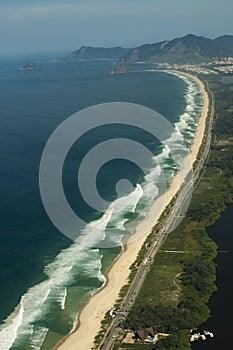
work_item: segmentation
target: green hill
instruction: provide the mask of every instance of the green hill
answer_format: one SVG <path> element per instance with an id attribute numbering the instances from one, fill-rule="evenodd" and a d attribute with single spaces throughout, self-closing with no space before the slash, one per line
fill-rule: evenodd
<path id="1" fill-rule="evenodd" d="M 165 41 L 158 43 L 150 44 L 146 44 L 130 50 L 127 54 L 122 57 L 120 61 L 122 63 L 127 63 L 139 61 L 148 62 L 154 62 L 163 63 L 163 62 L 180 64 L 189 63 L 199 63 L 212 60 L 216 58 L 229 57 L 233 57 L 233 36 L 227 35 L 214 39 L 210 39 L 200 36 L 196 36 L 192 34 L 189 34 L 181 38 L 177 38 L 170 41 Z"/>
<path id="2" fill-rule="evenodd" d="M 118 59 L 125 55 L 129 52 L 129 49 L 127 49 L 120 47 L 105 48 L 97 47 L 86 46 L 82 46 L 81 48 L 73 52 L 65 58 L 70 61 L 77 60 L 83 60 L 102 59 Z"/>

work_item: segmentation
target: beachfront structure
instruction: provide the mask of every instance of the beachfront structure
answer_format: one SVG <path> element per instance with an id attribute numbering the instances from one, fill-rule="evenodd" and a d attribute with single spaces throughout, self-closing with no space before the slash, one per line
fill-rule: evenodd
<path id="1" fill-rule="evenodd" d="M 140 341 L 144 341 L 149 337 L 154 339 L 155 335 L 152 327 L 148 327 L 150 328 L 141 329 L 136 331 L 135 334 L 136 339 Z"/>

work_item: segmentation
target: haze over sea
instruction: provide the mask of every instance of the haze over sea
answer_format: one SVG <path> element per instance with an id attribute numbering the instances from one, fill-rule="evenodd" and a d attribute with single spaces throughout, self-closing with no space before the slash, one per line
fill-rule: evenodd
<path id="1" fill-rule="evenodd" d="M 105 280 L 103 273 L 121 251 L 121 239 L 125 232 L 125 221 L 144 217 L 150 203 L 159 193 L 162 175 L 170 183 L 176 169 L 167 149 L 149 134 L 131 127 L 119 127 L 111 125 L 88 132 L 69 152 L 64 166 L 63 183 L 67 198 L 74 211 L 90 225 L 78 228 L 86 238 L 92 228 L 97 239 L 108 228 L 114 228 L 114 236 L 115 248 L 104 249 L 86 247 L 71 241 L 57 230 L 50 221 L 43 207 L 40 196 L 38 178 L 40 159 L 45 145 L 50 135 L 61 122 L 77 111 L 96 104 L 116 101 L 137 103 L 151 108 L 159 112 L 175 125 L 183 134 L 185 143 L 189 146 L 193 138 L 197 120 L 201 106 L 201 98 L 196 83 L 191 80 L 164 73 L 140 72 L 110 75 L 108 71 L 116 64 L 112 61 L 96 61 L 51 63 L 47 60 L 33 57 L 33 62 L 45 65 L 44 69 L 20 72 L 19 68 L 29 59 L 21 57 L 5 61 L 0 60 L 0 88 L 1 124 L 0 133 L 1 155 L 0 184 L 1 189 L 0 208 L 0 262 L 1 266 L 0 313 L 0 328 L 1 350 L 13 349 L 18 350 L 41 349 L 49 349 L 62 337 L 70 332 L 77 322 L 77 312 L 93 293 L 104 284 Z M 156 165 L 153 158 L 148 160 L 146 179 L 152 186 L 149 200 L 144 196 L 146 188 L 145 176 L 136 165 L 131 162 L 120 159 L 112 161 L 103 166 L 98 175 L 97 186 L 100 194 L 108 201 L 114 201 L 113 207 L 118 205 L 115 184 L 121 179 L 129 179 L 133 186 L 132 190 L 121 195 L 131 199 L 127 210 L 106 217 L 90 208 L 82 199 L 77 184 L 77 169 L 84 155 L 97 144 L 113 137 L 123 137 L 133 139 L 145 145 L 157 156 L 160 166 Z M 143 65 L 143 70 L 155 68 L 149 65 Z M 177 142 L 175 135 L 171 135 L 170 142 Z"/>

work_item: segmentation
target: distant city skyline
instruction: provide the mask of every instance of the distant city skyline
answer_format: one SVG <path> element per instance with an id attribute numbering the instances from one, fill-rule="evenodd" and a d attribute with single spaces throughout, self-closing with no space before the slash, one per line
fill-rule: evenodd
<path id="1" fill-rule="evenodd" d="M 53 52 L 72 51 L 83 45 L 112 47 L 113 46 L 134 47 L 146 43 L 158 42 L 164 40 L 170 40 L 191 33 L 212 38 L 226 34 L 233 35 L 232 15 L 233 11 L 233 4 L 232 0 L 176 0 L 120 0 L 116 1 L 110 0 L 33 0 L 0 0 L 0 41 L 1 45 L 0 56 Z"/>

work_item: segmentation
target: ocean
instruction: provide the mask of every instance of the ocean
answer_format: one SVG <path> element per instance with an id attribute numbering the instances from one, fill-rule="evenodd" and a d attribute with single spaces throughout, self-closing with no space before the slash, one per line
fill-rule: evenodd
<path id="1" fill-rule="evenodd" d="M 198 87 L 193 80 L 159 72 L 143 72 L 140 64 L 140 72 L 130 72 L 123 74 L 107 74 L 117 64 L 113 61 L 51 62 L 46 58 L 33 57 L 33 63 L 45 65 L 43 69 L 22 72 L 19 68 L 27 62 L 29 58 L 20 57 L 0 60 L 0 98 L 1 124 L 0 133 L 1 155 L 0 182 L 1 191 L 0 206 L 0 280 L 1 284 L 0 295 L 0 328 L 1 350 L 51 349 L 58 341 L 72 330 L 77 323 L 77 312 L 105 282 L 104 272 L 119 254 L 122 248 L 121 240 L 128 232 L 126 227 L 130 227 L 130 223 L 141 220 L 145 216 L 149 206 L 160 191 L 161 177 L 164 176 L 167 186 L 173 177 L 176 168 L 169 153 L 169 149 L 153 138 L 151 134 L 121 125 L 107 125 L 84 135 L 78 144 L 73 145 L 64 163 L 63 174 L 63 186 L 66 197 L 71 207 L 87 224 L 77 228 L 78 235 L 88 244 L 80 244 L 79 238 L 73 241 L 61 233 L 51 222 L 43 206 L 39 186 L 39 171 L 41 156 L 48 139 L 57 126 L 75 112 L 100 103 L 117 102 L 137 103 L 155 110 L 167 118 L 182 134 L 187 147 L 191 145 L 202 103 Z M 115 159 L 104 164 L 99 171 L 96 183 L 100 195 L 111 204 L 111 213 L 105 207 L 105 212 L 96 211 L 85 203 L 77 184 L 77 171 L 85 155 L 98 144 L 112 138 L 121 137 L 137 141 L 149 149 L 155 156 L 146 160 L 146 174 L 131 161 L 123 159 Z M 98 247 L 98 241 L 109 231 L 115 246 L 106 248 Z M 116 185 L 122 178 L 131 182 L 131 189 L 121 186 L 121 197 L 117 198 Z M 117 210 L 125 201 L 130 204 L 122 211 Z M 150 184 L 150 194 L 146 196 L 146 185 Z M 143 65 L 143 70 L 152 69 L 152 65 Z M 93 231 L 95 235 L 95 243 L 91 243 Z M 171 143 L 176 141 L 171 136 Z"/>

